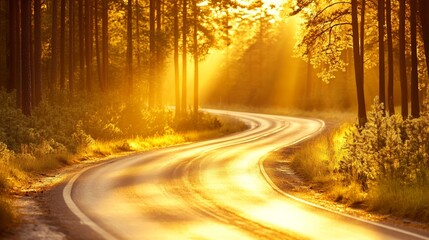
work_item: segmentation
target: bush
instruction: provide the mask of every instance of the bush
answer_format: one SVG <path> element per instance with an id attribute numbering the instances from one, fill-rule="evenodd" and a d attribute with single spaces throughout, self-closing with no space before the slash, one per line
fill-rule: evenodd
<path id="1" fill-rule="evenodd" d="M 399 179 L 405 184 L 409 184 L 414 185 L 429 182 L 428 174 L 429 166 L 428 162 L 429 150 L 429 119 L 428 115 L 424 115 L 420 118 L 403 120 L 400 115 L 386 116 L 383 115 L 383 106 L 379 104 L 377 98 L 373 105 L 372 111 L 369 113 L 368 122 L 364 128 L 353 127 L 350 132 L 346 137 L 345 153 L 341 165 L 340 169 L 349 179 L 360 183 L 363 189 L 367 189 L 373 184 L 381 180 L 388 179 Z"/>

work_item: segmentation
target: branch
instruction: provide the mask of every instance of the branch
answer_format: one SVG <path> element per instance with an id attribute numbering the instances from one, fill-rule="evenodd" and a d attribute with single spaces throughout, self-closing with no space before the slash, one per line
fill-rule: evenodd
<path id="1" fill-rule="evenodd" d="M 344 2 L 336 2 L 331 4 L 327 6 L 323 9 L 321 11 L 317 12 L 313 19 L 315 19 L 319 16 L 326 10 L 329 8 L 334 6 L 338 4 L 351 4 L 350 2 L 346 2 L 342 1 Z"/>

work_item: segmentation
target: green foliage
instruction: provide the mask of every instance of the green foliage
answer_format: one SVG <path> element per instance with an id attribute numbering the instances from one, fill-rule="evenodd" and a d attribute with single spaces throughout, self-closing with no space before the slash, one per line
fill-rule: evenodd
<path id="1" fill-rule="evenodd" d="M 400 179 L 406 185 L 411 185 L 427 183 L 429 181 L 427 173 L 429 169 L 428 161 L 429 147 L 428 143 L 429 139 L 429 115 L 424 115 L 420 118 L 403 120 L 401 116 L 397 115 L 389 116 L 384 116 L 381 106 L 376 99 L 368 118 L 368 122 L 364 129 L 352 128 L 350 133 L 346 136 L 347 140 L 345 147 L 345 157 L 341 162 L 341 171 L 352 180 L 359 182 L 365 190 L 379 181 L 385 179 Z"/>
<path id="2" fill-rule="evenodd" d="M 362 129 L 354 125 L 346 125 L 334 131 L 312 140 L 303 146 L 295 155 L 293 163 L 298 170 L 311 181 L 322 183 L 327 189 L 333 199 L 353 205 L 360 204 L 364 201 L 366 206 L 384 213 L 388 213 L 429 222 L 429 200 L 428 196 L 429 186 L 429 114 L 425 111 L 420 118 L 402 120 L 400 115 L 386 116 L 383 111 L 383 107 L 376 98 L 368 117 L 368 122 Z"/>
<path id="3" fill-rule="evenodd" d="M 15 108 L 15 101 L 14 94 L 10 94 L 0 91 L 0 164 L 0 225 L 13 217 L 11 202 L 6 198 L 11 189 L 18 189 L 34 173 L 42 173 L 72 163 L 78 159 L 86 159 L 92 157 L 102 157 L 123 151 L 141 151 L 204 138 L 216 136 L 209 132 L 222 132 L 223 134 L 244 129 L 243 125 L 238 124 L 232 120 L 228 122 L 201 112 L 196 118 L 192 114 L 176 120 L 172 110 L 162 108 L 150 110 L 145 108 L 145 103 L 139 100 L 129 99 L 123 102 L 120 97 L 114 94 L 86 96 L 71 96 L 66 98 L 62 95 L 50 96 L 35 109 L 32 116 L 28 117 L 23 115 L 20 110 Z"/>
<path id="4" fill-rule="evenodd" d="M 183 131 L 196 130 L 208 130 L 219 129 L 222 127 L 222 123 L 220 122 L 219 118 L 211 116 L 210 115 L 206 113 L 200 112 L 197 116 L 189 114 L 180 118 L 173 124 L 173 128 L 175 129 L 179 129 Z"/>
<path id="5" fill-rule="evenodd" d="M 332 176 L 338 168 L 338 162 L 336 159 L 335 149 L 331 146 L 334 140 L 335 132 L 330 132 L 326 134 L 315 139 L 311 139 L 308 143 L 302 146 L 302 150 L 293 155 L 292 163 L 294 167 L 300 170 L 300 173 L 304 175 L 304 177 L 312 181 L 319 182 L 323 183 L 330 179 L 326 177 Z"/>

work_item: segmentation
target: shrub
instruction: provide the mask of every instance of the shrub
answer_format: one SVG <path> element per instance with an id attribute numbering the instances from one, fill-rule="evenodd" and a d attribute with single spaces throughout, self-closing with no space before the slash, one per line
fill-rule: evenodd
<path id="1" fill-rule="evenodd" d="M 383 115 L 383 106 L 379 104 L 377 98 L 373 105 L 372 111 L 369 113 L 368 122 L 362 130 L 354 126 L 346 137 L 345 154 L 340 167 L 341 171 L 351 179 L 360 183 L 364 189 L 368 189 L 370 185 L 382 179 L 388 178 L 393 179 L 399 179 L 407 184 L 416 184 L 429 181 L 427 173 L 429 168 L 428 160 L 429 152 L 429 118 L 426 114 L 420 118 L 403 120 L 400 115 L 386 116 Z"/>

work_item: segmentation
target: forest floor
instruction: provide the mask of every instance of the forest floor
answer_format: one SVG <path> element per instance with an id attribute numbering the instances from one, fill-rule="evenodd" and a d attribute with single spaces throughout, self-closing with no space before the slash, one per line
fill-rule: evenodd
<path id="1" fill-rule="evenodd" d="M 371 221 L 380 223 L 418 233 L 429 233 L 429 224 L 418 222 L 403 218 L 390 215 L 382 214 L 372 211 L 365 204 L 350 205 L 336 201 L 334 198 L 329 196 L 327 186 L 308 180 L 292 165 L 294 154 L 307 142 L 305 141 L 292 146 L 286 147 L 270 153 L 263 161 L 263 166 L 271 181 L 280 189 L 285 193 L 332 211 Z M 325 121 L 326 127 L 322 134 L 329 132 L 329 130 L 339 126 L 340 122 L 333 120 Z"/>

